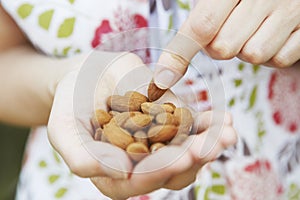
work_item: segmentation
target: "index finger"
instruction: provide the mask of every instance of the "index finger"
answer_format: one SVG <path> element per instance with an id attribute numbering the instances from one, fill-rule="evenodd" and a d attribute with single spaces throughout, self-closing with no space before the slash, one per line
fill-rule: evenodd
<path id="1" fill-rule="evenodd" d="M 166 89 L 172 87 L 185 73 L 190 62 L 197 52 L 202 49 L 212 41 L 233 9 L 238 4 L 239 0 L 213 0 L 209 1 L 205 0 L 199 0 L 195 8 L 191 12 L 187 19 L 181 27 L 178 32 L 164 50 L 159 58 L 157 67 L 154 76 L 154 82 L 156 86 L 161 89 Z"/>

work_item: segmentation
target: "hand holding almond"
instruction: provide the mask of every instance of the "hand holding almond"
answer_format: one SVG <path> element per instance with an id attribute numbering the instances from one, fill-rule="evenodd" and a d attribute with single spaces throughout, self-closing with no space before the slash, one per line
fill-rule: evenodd
<path id="1" fill-rule="evenodd" d="M 185 73 L 189 63 L 194 56 L 198 51 L 203 50 L 210 56 L 215 59 L 230 59 L 236 56 L 245 61 L 254 64 L 263 64 L 275 67 L 285 67 L 290 66 L 297 62 L 300 58 L 300 48 L 299 44 L 300 40 L 300 5 L 299 1 L 293 0 L 267 0 L 263 1 L 259 0 L 220 0 L 215 0 L 211 1 L 203 0 L 199 0 L 180 29 L 177 34 L 164 51 L 158 61 L 160 67 L 157 68 L 154 78 L 154 83 L 162 89 L 167 89 L 174 85 Z"/>
<path id="2" fill-rule="evenodd" d="M 209 135 L 208 127 L 220 126 L 217 124 L 211 124 L 211 112 L 197 114 L 194 125 L 198 134 L 190 136 L 181 144 L 181 138 L 174 137 L 173 145 L 166 145 L 161 142 L 156 142 L 153 133 L 152 142 L 144 130 L 137 125 L 151 129 L 151 123 L 171 123 L 175 125 L 165 125 L 179 128 L 175 119 L 166 113 L 171 112 L 173 108 L 172 104 L 159 105 L 152 109 L 151 102 L 134 101 L 138 106 L 131 106 L 125 109 L 123 104 L 116 106 L 110 105 L 115 110 L 108 112 L 105 107 L 107 101 L 112 92 L 109 88 L 114 88 L 122 76 L 136 67 L 143 65 L 139 58 L 131 54 L 126 54 L 112 65 L 113 70 L 107 74 L 107 80 L 104 81 L 105 85 L 97 96 L 101 111 L 97 111 L 99 126 L 103 128 L 94 132 L 90 119 L 92 111 L 86 115 L 82 115 L 80 119 L 74 119 L 73 97 L 78 71 L 71 72 L 59 83 L 56 93 L 48 126 L 49 132 L 49 138 L 54 148 L 58 151 L 70 168 L 73 173 L 82 177 L 89 177 L 97 188 L 112 199 L 124 199 L 133 196 L 147 193 L 160 188 L 180 189 L 193 182 L 199 169 L 208 162 L 216 158 L 226 147 L 235 143 L 237 135 L 231 125 L 230 117 L 226 116 L 225 124 L 222 130 L 222 137 L 216 143 L 213 149 L 204 157 L 204 152 L 208 152 L 204 144 Z M 118 55 L 105 53 L 106 57 L 111 56 L 112 60 Z M 80 122 L 82 129 L 78 129 L 75 123 L 76 120 Z M 166 98 L 172 100 L 169 92 L 166 92 Z M 128 101 L 128 97 L 117 97 Z M 140 158 L 144 153 L 148 156 Z M 121 140 L 115 135 L 121 135 Z M 137 113 L 136 108 L 142 109 Z M 132 161 L 138 161 L 136 165 Z M 114 145 L 110 144 L 113 140 Z"/>

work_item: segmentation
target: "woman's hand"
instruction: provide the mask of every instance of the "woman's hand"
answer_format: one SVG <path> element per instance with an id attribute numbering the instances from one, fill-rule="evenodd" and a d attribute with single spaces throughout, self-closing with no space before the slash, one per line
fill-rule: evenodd
<path id="1" fill-rule="evenodd" d="M 206 51 L 209 56 L 216 59 L 229 59 L 236 56 L 247 62 L 255 64 L 263 64 L 275 67 L 284 67 L 291 66 L 300 59 L 300 11 L 300 2 L 296 0 L 228 0 L 210 0 L 199 0 L 196 6 L 191 12 L 188 18 L 185 22 L 158 61 L 160 65 L 157 70 L 154 77 L 156 85 L 163 89 L 169 88 L 176 83 L 185 72 L 189 62 L 198 51 L 202 50 Z"/>
<path id="2" fill-rule="evenodd" d="M 91 180 L 102 193 L 114 199 L 126 199 L 130 197 L 151 192 L 158 189 L 163 188 L 178 190 L 187 186 L 195 181 L 198 171 L 207 163 L 217 158 L 222 152 L 226 148 L 236 143 L 237 139 L 237 135 L 231 125 L 231 119 L 228 114 L 224 116 L 224 124 L 221 130 L 220 127 L 223 124 L 217 124 L 211 123 L 212 112 L 207 112 L 203 113 L 199 113 L 195 125 L 198 126 L 198 135 L 189 136 L 189 137 L 181 146 L 167 146 L 153 154 L 145 158 L 139 163 L 135 167 L 130 178 L 128 179 L 115 179 L 108 177 L 95 177 Z"/>
<path id="3" fill-rule="evenodd" d="M 194 181 L 197 173 L 200 168 L 209 161 L 213 160 L 221 153 L 223 149 L 236 142 L 236 134 L 231 125 L 231 116 L 218 114 L 225 119 L 221 122 L 215 123 L 212 119 L 212 112 L 198 113 L 195 127 L 199 135 L 192 136 L 180 146 L 168 146 L 147 157 L 134 167 L 127 155 L 124 151 L 107 143 L 100 142 L 93 139 L 93 131 L 90 119 L 94 104 L 97 108 L 104 108 L 106 98 L 111 95 L 118 84 L 123 87 L 122 81 L 127 80 L 129 73 L 134 71 L 133 75 L 137 75 L 135 70 L 146 68 L 140 59 L 133 54 L 122 54 L 98 52 L 91 56 L 85 65 L 91 65 L 90 69 L 103 68 L 107 64 L 112 63 L 109 68 L 101 71 L 102 77 L 95 82 L 92 74 L 83 74 L 88 71 L 87 68 L 69 73 L 58 85 L 53 105 L 48 127 L 50 140 L 55 149 L 60 153 L 70 168 L 72 172 L 82 177 L 90 177 L 98 189 L 106 195 L 114 199 L 123 199 L 133 196 L 147 193 L 160 188 L 181 189 Z M 78 89 L 82 91 L 90 90 L 90 86 L 94 83 L 98 84 L 95 90 L 91 90 L 97 95 L 93 106 L 86 106 L 89 101 L 85 99 L 86 94 L 78 93 Z M 168 99 L 171 98 L 170 91 L 164 97 Z M 148 76 L 150 81 L 151 75 Z M 106 58 L 101 60 L 98 58 Z M 78 105 L 83 107 L 78 108 Z"/>

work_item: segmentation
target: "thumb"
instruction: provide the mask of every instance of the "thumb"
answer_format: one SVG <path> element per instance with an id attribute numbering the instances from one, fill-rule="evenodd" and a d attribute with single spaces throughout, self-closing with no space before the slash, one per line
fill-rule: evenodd
<path id="1" fill-rule="evenodd" d="M 178 32 L 171 41 L 166 48 L 165 48 L 160 56 L 156 69 L 154 73 L 154 83 L 161 89 L 167 89 L 171 87 L 180 80 L 187 70 L 188 66 L 190 62 L 194 56 L 202 47 L 193 39 L 183 32 Z"/>

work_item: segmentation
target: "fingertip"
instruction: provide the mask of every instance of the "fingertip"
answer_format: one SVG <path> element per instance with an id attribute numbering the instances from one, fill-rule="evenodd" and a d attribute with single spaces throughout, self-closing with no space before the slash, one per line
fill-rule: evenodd
<path id="1" fill-rule="evenodd" d="M 223 130 L 222 139 L 222 144 L 224 148 L 226 148 L 230 146 L 232 146 L 236 144 L 238 140 L 238 135 L 235 129 L 231 126 L 224 126 Z"/>

